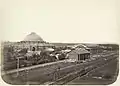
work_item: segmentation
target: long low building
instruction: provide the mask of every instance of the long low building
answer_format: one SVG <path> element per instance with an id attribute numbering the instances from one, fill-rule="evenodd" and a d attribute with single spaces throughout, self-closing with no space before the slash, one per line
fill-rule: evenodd
<path id="1" fill-rule="evenodd" d="M 90 52 L 82 48 L 76 48 L 76 49 L 71 51 L 68 55 L 68 58 L 71 59 L 78 61 L 83 60 L 89 59 L 90 57 Z"/>

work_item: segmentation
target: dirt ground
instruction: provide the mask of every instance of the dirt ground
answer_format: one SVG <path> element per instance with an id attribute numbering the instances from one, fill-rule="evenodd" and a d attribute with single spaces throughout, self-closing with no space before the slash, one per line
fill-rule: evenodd
<path id="1" fill-rule="evenodd" d="M 83 84 L 81 85 L 85 84 L 89 84 L 90 86 L 90 84 L 94 85 L 92 84 L 97 85 L 102 85 L 100 84 L 105 85 L 106 85 L 114 83 L 116 81 L 119 69 L 118 68 L 118 60 L 116 60 L 118 59 L 114 60 L 103 67 L 100 68 L 92 72 L 91 72 L 86 76 L 82 78 L 79 77 L 67 83 L 69 85 L 76 85 Z M 94 78 L 94 77 L 98 77 L 105 76 L 105 75 L 109 75 L 111 77 L 109 79 L 103 78 L 102 79 L 98 78 Z"/>

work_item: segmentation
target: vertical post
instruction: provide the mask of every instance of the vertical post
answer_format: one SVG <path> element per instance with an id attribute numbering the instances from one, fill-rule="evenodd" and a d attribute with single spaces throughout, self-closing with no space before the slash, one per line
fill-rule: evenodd
<path id="1" fill-rule="evenodd" d="M 19 74 L 19 58 L 17 58 L 17 77 Z"/>
<path id="2" fill-rule="evenodd" d="M 53 80 L 56 81 L 56 68 L 55 71 L 53 73 Z"/>
<path id="3" fill-rule="evenodd" d="M 57 74 L 58 74 L 58 78 L 57 79 L 61 78 L 60 77 L 60 67 L 58 67 Z"/>
<path id="4" fill-rule="evenodd" d="M 28 77 L 29 71 L 29 69 L 27 69 L 25 70 L 26 74 L 26 85 L 29 85 Z M 26 64 L 28 68 L 29 63 L 26 63 Z M 28 62 L 28 57 L 27 60 Z"/>
<path id="5" fill-rule="evenodd" d="M 26 71 L 26 85 L 29 85 L 28 77 L 29 71 L 28 69 L 24 70 Z"/>
<path id="6" fill-rule="evenodd" d="M 78 55 L 78 62 L 79 60 L 79 53 Z"/>
<path id="7" fill-rule="evenodd" d="M 97 54 L 98 58 L 99 56 L 98 51 L 98 47 L 96 48 Z"/>

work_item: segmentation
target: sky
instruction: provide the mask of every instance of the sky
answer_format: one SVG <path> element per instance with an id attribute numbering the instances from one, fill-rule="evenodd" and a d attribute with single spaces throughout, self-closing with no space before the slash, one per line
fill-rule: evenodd
<path id="1" fill-rule="evenodd" d="M 117 14 L 118 10 L 117 5 L 116 6 L 117 2 L 116 0 L 2 0 L 2 2 L 0 6 L 1 10 L 1 27 L 1 40 L 8 41 L 20 41 L 24 39 L 26 35 L 30 34 L 31 32 L 35 32 L 42 37 L 45 41 L 50 42 L 62 42 L 77 43 L 81 42 L 100 43 L 118 43 L 119 39 L 118 28 L 118 23 L 117 19 L 118 19 Z"/>

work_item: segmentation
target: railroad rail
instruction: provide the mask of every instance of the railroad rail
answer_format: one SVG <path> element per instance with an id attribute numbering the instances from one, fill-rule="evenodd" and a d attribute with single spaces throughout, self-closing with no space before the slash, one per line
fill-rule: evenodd
<path id="1" fill-rule="evenodd" d="M 82 77 L 86 75 L 90 72 L 95 70 L 103 66 L 105 66 L 105 65 L 113 60 L 114 60 L 118 57 L 116 56 L 110 58 L 109 59 L 104 61 L 103 63 L 99 62 L 92 66 L 88 66 L 87 68 L 84 68 L 74 72 L 70 73 L 63 77 L 53 82 L 44 83 L 44 84 L 53 85 L 55 84 L 62 85 L 73 80 L 74 79 L 78 77 Z M 106 62 L 107 62 L 107 63 L 106 64 Z"/>
<path id="2" fill-rule="evenodd" d="M 8 71 L 2 71 L 1 73 L 2 75 L 14 73 L 18 72 L 32 69 L 45 67 L 54 65 L 59 63 L 63 63 L 67 61 L 68 60 L 60 60 L 62 61 L 53 62 L 44 64 L 36 65 L 28 67 L 21 68 Z M 63 70 L 67 68 L 71 68 L 77 66 L 83 65 L 87 63 L 86 62 L 84 63 L 78 64 L 69 66 L 62 68 L 59 69 L 62 70 Z M 108 56 L 107 57 L 115 54 L 116 53 L 112 53 L 110 54 L 103 57 L 105 57 Z M 92 62 L 92 61 L 91 60 L 91 62 Z M 88 63 L 89 65 L 89 62 Z M 50 71 L 50 73 L 51 73 L 51 72 Z"/>

